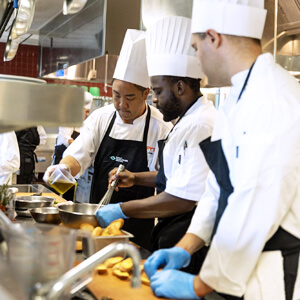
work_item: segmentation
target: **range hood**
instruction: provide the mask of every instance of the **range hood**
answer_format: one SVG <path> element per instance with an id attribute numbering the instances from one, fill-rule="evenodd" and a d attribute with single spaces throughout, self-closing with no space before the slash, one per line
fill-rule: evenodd
<path id="1" fill-rule="evenodd" d="M 109 63 L 114 63 L 111 68 L 114 68 L 115 62 L 114 55 L 118 55 L 122 45 L 123 39 L 128 28 L 139 29 L 141 24 L 141 0 L 88 0 L 83 9 L 78 14 L 65 16 L 61 13 L 39 30 L 39 36 L 40 55 L 39 66 L 39 76 L 42 77 L 46 75 L 62 69 L 66 69 L 72 66 L 98 58 L 96 64 L 103 63 L 102 55 L 105 63 L 107 59 L 106 55 L 107 53 Z M 86 65 L 81 67 L 85 69 Z"/>

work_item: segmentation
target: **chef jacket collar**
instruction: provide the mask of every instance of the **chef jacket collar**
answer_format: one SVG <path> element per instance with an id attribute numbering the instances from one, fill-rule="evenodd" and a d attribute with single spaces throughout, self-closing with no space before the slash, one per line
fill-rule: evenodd
<path id="1" fill-rule="evenodd" d="M 134 120 L 133 119 L 133 124 L 124 123 L 124 122 L 120 116 L 118 112 L 117 111 L 116 117 L 116 121 L 114 121 L 118 124 L 125 125 L 134 125 L 143 124 L 141 123 L 145 122 L 146 116 L 149 108 L 148 107 L 147 102 L 146 105 L 146 109 L 144 113 L 139 117 Z"/>
<path id="2" fill-rule="evenodd" d="M 208 101 L 205 95 L 201 95 L 197 100 L 186 112 L 183 117 L 183 118 L 191 114 L 202 105 L 206 103 Z"/>

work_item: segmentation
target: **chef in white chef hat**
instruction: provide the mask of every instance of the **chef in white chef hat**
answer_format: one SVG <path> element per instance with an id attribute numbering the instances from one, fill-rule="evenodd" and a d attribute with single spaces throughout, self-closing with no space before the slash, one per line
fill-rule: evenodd
<path id="1" fill-rule="evenodd" d="M 146 104 L 150 83 L 146 65 L 145 34 L 142 30 L 127 29 L 113 77 L 112 88 L 113 103 L 97 109 L 86 119 L 78 137 L 66 150 L 59 164 L 49 167 L 46 172 L 44 178 L 46 182 L 51 174 L 58 166 L 66 169 L 71 172 L 73 176 L 80 176 L 93 164 L 94 172 L 90 196 L 90 203 L 98 203 L 106 192 L 108 183 L 107 178 L 110 171 L 121 164 L 125 165 L 126 169 L 130 171 L 134 170 L 138 172 L 157 171 L 157 157 L 156 150 L 158 140 L 164 139 L 173 124 L 163 122 L 161 113 L 154 107 Z M 114 205 L 112 210 L 104 213 L 106 217 L 118 215 L 118 218 L 126 218 L 120 208 L 120 203 L 144 197 L 148 197 L 154 195 L 154 188 L 134 186 L 126 189 L 122 189 L 112 195 L 111 201 Z M 146 249 L 150 249 L 150 242 L 151 234 L 155 220 L 150 218 L 142 220 L 125 220 L 124 229 L 134 235 L 133 241 Z M 97 217 L 102 214 L 101 208 L 97 213 Z"/>
<path id="2" fill-rule="evenodd" d="M 223 299 L 265 300 L 274 299 L 300 299 L 299 257 L 300 249 L 300 195 L 299 191 L 300 165 L 300 119 L 299 84 L 289 73 L 276 63 L 270 53 L 262 53 L 260 41 L 263 31 L 266 14 L 264 7 L 264 0 L 218 0 L 194 0 L 192 23 L 192 43 L 202 68 L 210 84 L 218 86 L 231 86 L 231 90 L 219 110 L 212 137 L 200 143 L 201 149 L 212 172 L 208 175 L 205 192 L 201 198 L 186 234 L 173 248 L 158 251 L 147 260 L 144 268 L 151 281 L 151 287 L 157 296 L 175 299 L 199 299 L 214 290 L 222 295 Z M 206 244 L 211 245 L 199 274 L 195 276 L 176 270 L 186 265 L 189 256 L 182 255 L 184 250 L 191 254 Z M 155 272 L 165 264 L 165 271 Z"/>

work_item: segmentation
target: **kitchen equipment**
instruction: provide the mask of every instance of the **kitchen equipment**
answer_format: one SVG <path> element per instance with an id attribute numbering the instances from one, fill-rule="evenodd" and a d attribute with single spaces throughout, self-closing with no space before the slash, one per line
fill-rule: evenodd
<path id="1" fill-rule="evenodd" d="M 112 182 L 110 186 L 105 194 L 100 201 L 97 208 L 95 212 L 96 213 L 99 208 L 105 205 L 109 204 L 110 201 L 115 188 L 117 184 L 118 180 L 117 179 L 113 181 Z M 124 170 L 125 166 L 121 164 L 120 164 L 117 170 L 116 175 L 117 175 Z"/>
<path id="2" fill-rule="evenodd" d="M 12 61 L 15 56 L 19 47 L 20 39 L 13 31 L 14 26 L 16 19 L 17 18 L 15 18 L 10 29 L 9 36 L 8 34 L 7 41 L 4 53 L 4 61 Z"/>
<path id="3" fill-rule="evenodd" d="M 52 188 L 54 188 L 58 193 L 62 195 L 72 187 L 77 184 L 76 180 L 74 178 L 66 169 L 59 167 L 58 166 L 50 176 L 48 180 L 48 182 Z"/>
<path id="4" fill-rule="evenodd" d="M 107 246 L 111 244 L 116 242 L 121 243 L 128 243 L 130 238 L 131 238 L 135 237 L 130 233 L 126 231 L 122 230 L 121 230 L 124 234 L 125 235 L 113 236 L 102 236 L 92 237 L 93 245 L 93 249 L 94 253 L 95 253 L 101 250 Z M 84 239 L 82 242 L 82 249 L 83 255 L 84 257 L 88 257 L 92 250 L 88 248 L 89 246 L 90 245 Z"/>
<path id="5" fill-rule="evenodd" d="M 36 222 L 39 223 L 55 224 L 57 225 L 62 222 L 59 214 L 59 210 L 55 207 L 42 207 L 40 208 L 29 209 L 31 215 Z"/>
<path id="6" fill-rule="evenodd" d="M 12 31 L 18 36 L 20 36 L 26 33 L 30 27 L 33 19 L 35 8 L 35 0 L 19 0 L 20 4 L 19 5 L 18 12 L 14 23 Z"/>
<path id="7" fill-rule="evenodd" d="M 63 14 L 66 15 L 70 14 L 74 14 L 80 11 L 85 5 L 87 1 L 88 0 L 64 0 L 63 7 Z"/>
<path id="8" fill-rule="evenodd" d="M 98 204 L 84 203 L 76 203 L 72 204 L 63 204 L 57 205 L 62 222 L 65 226 L 72 228 L 78 229 L 82 223 L 86 223 L 90 224 L 94 226 L 99 226 L 99 224 L 94 214 L 96 209 L 98 206 Z"/>
<path id="9" fill-rule="evenodd" d="M 9 2 L 6 0 L 2 0 L 1 3 L 1 12 L 0 10 L 1 15 L 0 32 L 0 39 L 2 36 L 3 32 L 4 32 L 7 25 L 11 17 L 14 10 L 14 4 L 11 0 L 11 2 Z M 5 6 L 5 10 L 4 8 Z"/>
<path id="10" fill-rule="evenodd" d="M 125 252 L 128 256 L 132 258 L 133 264 L 133 270 L 131 282 L 131 286 L 134 288 L 138 288 L 141 286 L 140 273 L 140 267 L 141 257 L 136 247 L 127 243 L 114 243 L 97 252 L 63 275 L 57 280 L 55 282 L 43 284 L 37 284 L 35 286 L 37 299 L 61 299 L 60 297 L 65 290 L 76 280 L 88 272 L 93 270 L 96 266 L 102 263 L 109 258 Z"/>
<path id="11" fill-rule="evenodd" d="M 13 231 L 2 228 L 2 232 L 5 240 L 8 246 L 7 260 L 14 277 L 15 283 L 19 285 L 23 291 L 25 296 L 23 299 L 34 299 L 33 294 L 33 286 L 38 282 L 42 284 L 53 281 L 72 268 L 74 263 L 75 246 L 77 238 L 87 238 L 91 243 L 91 238 L 89 233 L 64 227 L 45 224 L 31 223 L 21 223 L 22 229 L 30 239 L 21 236 Z M 63 299 L 68 299 L 68 290 Z M 12 224 L 14 226 L 21 224 Z"/>
<path id="12" fill-rule="evenodd" d="M 14 204 L 15 210 L 18 216 L 32 217 L 29 211 L 29 209 L 34 208 L 45 207 L 49 207 L 53 206 L 54 202 L 55 199 L 51 197 L 37 196 L 19 196 L 21 197 L 17 197 L 14 201 Z"/>

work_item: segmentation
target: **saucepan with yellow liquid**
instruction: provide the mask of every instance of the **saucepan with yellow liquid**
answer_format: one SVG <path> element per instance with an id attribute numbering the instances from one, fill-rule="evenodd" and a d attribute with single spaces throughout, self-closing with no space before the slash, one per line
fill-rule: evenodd
<path id="1" fill-rule="evenodd" d="M 49 178 L 48 181 L 49 185 L 57 191 L 61 195 L 67 192 L 71 187 L 75 186 L 75 190 L 76 189 L 77 183 L 73 176 L 65 169 L 61 168 L 56 168 Z"/>

